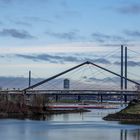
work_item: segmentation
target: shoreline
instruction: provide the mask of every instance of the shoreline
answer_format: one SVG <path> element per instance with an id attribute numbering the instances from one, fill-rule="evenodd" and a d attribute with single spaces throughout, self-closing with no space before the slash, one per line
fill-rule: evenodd
<path id="1" fill-rule="evenodd" d="M 52 111 L 54 110 L 50 111 L 47 111 L 43 113 L 32 113 L 28 114 L 20 113 L 14 113 L 0 112 L 0 119 L 26 119 L 37 120 L 35 119 L 39 120 L 43 120 L 41 119 L 46 118 L 52 115 L 67 114 L 72 113 L 76 113 L 91 112 L 88 110 L 78 109 L 80 110 L 62 110 Z"/>
<path id="2" fill-rule="evenodd" d="M 75 113 L 79 113 L 88 112 L 91 110 L 85 109 L 81 109 L 83 108 L 77 109 L 67 110 L 63 109 L 65 110 L 60 109 L 62 110 L 57 109 L 59 110 L 53 110 L 43 106 L 31 106 L 23 104 L 20 104 L 22 105 L 16 103 L 10 102 L 0 102 L 0 119 L 11 119 L 9 118 L 14 119 L 42 119 L 47 117 L 48 116 L 58 114 Z"/>
<path id="3" fill-rule="evenodd" d="M 103 118 L 103 120 L 110 121 L 118 121 L 126 123 L 129 122 L 135 122 L 140 123 L 140 102 L 136 100 L 134 100 L 130 102 L 127 107 L 118 112 L 113 114 L 109 114 Z"/>
<path id="4" fill-rule="evenodd" d="M 22 113 L 14 113 L 0 112 L 0 119 L 24 119 L 39 120 L 44 120 L 48 117 L 52 115 L 66 114 L 73 113 L 79 113 L 90 112 L 90 110 L 80 109 L 75 109 L 73 110 L 57 110 L 53 111 L 55 110 L 50 110 L 45 112 L 39 113 L 41 112 L 35 113 L 26 114 Z"/>
<path id="5" fill-rule="evenodd" d="M 140 122 L 140 114 L 123 114 L 119 112 L 118 113 L 112 114 L 110 114 L 103 118 L 103 120 L 110 121 L 114 121 L 127 122 Z"/>

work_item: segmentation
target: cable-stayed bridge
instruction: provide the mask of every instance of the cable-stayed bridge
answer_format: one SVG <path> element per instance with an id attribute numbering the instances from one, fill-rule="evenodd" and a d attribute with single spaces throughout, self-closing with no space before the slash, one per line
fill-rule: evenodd
<path id="1" fill-rule="evenodd" d="M 102 66 L 95 63 L 90 60 L 77 65 L 57 74 L 46 79 L 44 79 L 34 84 L 32 84 L 31 79 L 31 72 L 29 72 L 29 86 L 23 89 L 17 90 L 7 90 L 1 91 L 1 94 L 9 94 L 13 95 L 20 94 L 26 96 L 35 95 L 39 94 L 40 95 L 44 95 L 55 96 L 56 100 L 57 100 L 59 96 L 77 96 L 78 100 L 80 100 L 82 95 L 83 96 L 97 96 L 101 101 L 102 102 L 104 97 L 107 96 L 119 96 L 124 98 L 125 102 L 127 101 L 127 97 L 131 96 L 136 98 L 138 96 L 139 92 L 140 83 L 138 80 L 134 80 L 128 77 L 128 72 L 127 47 L 125 47 L 125 53 L 124 52 L 124 48 L 122 45 L 121 48 L 121 59 L 120 64 L 121 68 L 119 73 L 114 71 L 109 68 L 109 66 L 107 67 Z M 103 78 L 95 78 L 100 75 L 101 73 Z M 67 80 L 67 82 L 64 81 Z"/>

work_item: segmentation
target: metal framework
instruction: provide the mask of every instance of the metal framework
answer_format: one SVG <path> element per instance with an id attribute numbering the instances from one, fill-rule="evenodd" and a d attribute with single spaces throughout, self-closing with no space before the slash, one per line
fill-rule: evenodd
<path id="1" fill-rule="evenodd" d="M 120 81 L 121 80 L 120 82 L 121 86 L 120 84 L 121 87 L 121 91 L 123 88 L 123 79 L 124 81 L 123 76 L 123 45 L 121 45 L 121 75 L 120 79 L 121 77 Z"/>
<path id="2" fill-rule="evenodd" d="M 62 72 L 51 77 L 41 81 L 35 84 L 24 89 L 22 90 L 26 93 L 27 90 L 32 89 L 41 85 L 58 77 L 65 74 L 66 73 L 67 73 L 84 65 L 89 64 L 90 64 L 103 70 L 117 76 L 128 81 L 138 85 L 140 85 L 140 83 L 139 83 L 135 81 L 120 75 L 120 74 L 114 72 L 108 69 L 98 65 L 92 62 L 88 61 L 85 62 L 80 64 L 76 66 Z"/>
<path id="3" fill-rule="evenodd" d="M 127 77 L 127 47 L 125 47 L 125 78 L 128 78 Z M 127 89 L 127 80 L 125 79 L 125 89 Z"/>

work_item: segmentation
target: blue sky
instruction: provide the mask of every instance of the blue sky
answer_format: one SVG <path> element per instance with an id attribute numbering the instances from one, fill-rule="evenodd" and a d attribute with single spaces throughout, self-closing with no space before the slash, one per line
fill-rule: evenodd
<path id="1" fill-rule="evenodd" d="M 140 1 L 136 0 L 66 0 L 0 0 L 0 62 L 1 66 L 0 73 L 1 76 L 24 76 L 28 75 L 28 71 L 31 70 L 40 77 L 47 77 L 87 60 L 90 60 L 104 66 L 112 64 L 111 69 L 117 72 L 120 70 L 118 64 L 120 60 L 119 58 L 120 52 L 118 49 L 122 43 L 127 46 L 132 50 L 139 52 L 140 38 Z M 130 71 L 137 73 L 140 62 L 139 55 L 133 54 L 133 56 L 129 61 L 130 67 Z M 103 57 L 113 51 L 116 52 L 113 57 L 107 58 Z"/>

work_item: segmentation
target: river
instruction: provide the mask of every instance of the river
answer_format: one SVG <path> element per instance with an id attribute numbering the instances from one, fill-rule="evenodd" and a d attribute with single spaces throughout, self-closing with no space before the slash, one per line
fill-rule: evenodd
<path id="1" fill-rule="evenodd" d="M 92 110 L 91 112 L 72 114 L 66 114 L 54 115 L 47 117 L 45 121 L 31 120 L 4 119 L 0 119 L 0 140 L 140 140 L 140 125 L 136 124 L 121 124 L 118 122 L 110 122 L 102 120 L 102 117 L 108 114 L 109 113 L 117 111 L 118 110 L 110 110 L 108 109 L 104 110 L 100 109 L 98 110 Z"/>

